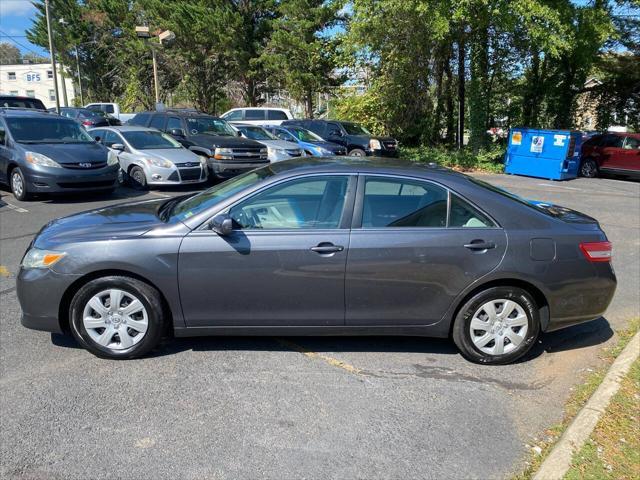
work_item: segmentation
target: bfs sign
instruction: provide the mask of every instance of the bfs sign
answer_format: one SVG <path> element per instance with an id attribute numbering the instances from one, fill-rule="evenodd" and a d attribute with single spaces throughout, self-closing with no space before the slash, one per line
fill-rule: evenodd
<path id="1" fill-rule="evenodd" d="M 37 82 L 41 82 L 41 74 L 36 72 L 28 72 L 24 74 L 25 80 L 27 82 L 33 83 Z"/>

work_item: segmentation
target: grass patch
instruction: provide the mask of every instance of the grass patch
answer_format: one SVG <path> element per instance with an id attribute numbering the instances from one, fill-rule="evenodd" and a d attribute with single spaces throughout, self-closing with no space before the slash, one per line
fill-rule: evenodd
<path id="1" fill-rule="evenodd" d="M 530 480 L 535 474 L 540 466 L 564 431 L 600 385 L 610 366 L 640 328 L 640 317 L 631 321 L 627 329 L 617 332 L 619 338 L 615 346 L 605 349 L 601 355 L 605 363 L 595 371 L 590 373 L 579 386 L 574 389 L 566 403 L 562 422 L 553 426 L 545 431 L 544 439 L 532 447 L 533 452 L 524 471 L 514 476 L 512 480 Z"/>
<path id="2" fill-rule="evenodd" d="M 596 426 L 592 434 L 581 450 L 574 455 L 571 468 L 565 476 L 565 480 L 599 479 L 608 480 L 636 479 L 640 478 L 640 360 L 636 360 L 632 366 L 629 373 L 621 383 L 620 389 L 613 398 L 605 413 Z"/>
<path id="3" fill-rule="evenodd" d="M 475 154 L 467 149 L 461 151 L 447 149 L 440 147 L 402 147 L 400 150 L 400 157 L 414 161 L 424 163 L 435 163 L 439 165 L 461 171 L 468 172 L 480 171 L 494 173 L 502 173 L 504 169 L 503 161 L 505 152 L 505 147 L 493 147 Z"/>

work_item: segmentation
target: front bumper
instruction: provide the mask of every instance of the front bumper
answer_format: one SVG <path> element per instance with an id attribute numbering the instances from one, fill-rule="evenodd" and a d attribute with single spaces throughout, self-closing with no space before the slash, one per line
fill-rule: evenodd
<path id="1" fill-rule="evenodd" d="M 76 192 L 98 190 L 106 190 L 115 188 L 118 184 L 118 177 L 119 165 L 113 165 L 102 168 L 93 170 L 74 170 L 62 168 L 48 168 L 40 170 L 35 170 L 25 169 L 24 173 L 28 191 L 35 193 L 57 193 Z"/>
<path id="2" fill-rule="evenodd" d="M 266 160 L 258 162 L 250 162 L 218 161 L 211 158 L 208 164 L 210 173 L 211 174 L 218 177 L 231 177 L 244 172 L 269 165 L 270 161 Z"/>
<path id="3" fill-rule="evenodd" d="M 208 167 L 199 165 L 191 167 L 183 167 L 175 166 L 170 168 L 156 167 L 152 167 L 145 173 L 148 185 L 178 185 L 195 184 L 205 182 L 208 178 Z"/>
<path id="4" fill-rule="evenodd" d="M 64 294 L 74 281 L 80 278 L 80 275 L 60 274 L 46 268 L 28 269 L 20 268 L 16 281 L 17 295 L 22 311 L 21 324 L 27 328 L 57 333 L 62 333 L 64 329 L 59 317 L 60 309 L 60 304 Z"/>

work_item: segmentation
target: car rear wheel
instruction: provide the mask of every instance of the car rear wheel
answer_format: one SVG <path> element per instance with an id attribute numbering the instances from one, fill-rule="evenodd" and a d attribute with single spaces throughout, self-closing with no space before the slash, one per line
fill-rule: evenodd
<path id="1" fill-rule="evenodd" d="M 586 159 L 581 163 L 580 172 L 581 176 L 588 178 L 594 178 L 598 176 L 598 167 L 596 161 L 592 159 Z"/>
<path id="2" fill-rule="evenodd" d="M 19 167 L 15 167 L 11 172 L 10 177 L 10 183 L 12 192 L 15 198 L 20 201 L 25 201 L 30 199 L 32 195 L 27 189 L 27 183 L 23 174 Z"/>
<path id="3" fill-rule="evenodd" d="M 145 173 L 144 173 L 143 169 L 137 166 L 133 166 L 130 170 L 128 176 L 130 182 L 133 188 L 141 190 L 147 190 L 148 186 Z"/>
<path id="4" fill-rule="evenodd" d="M 128 359 L 140 357 L 148 352 L 158 344 L 164 329 L 164 312 L 159 292 L 149 285 L 136 279 L 122 276 L 109 276 L 90 281 L 79 290 L 73 298 L 70 307 L 71 330 L 77 341 L 85 348 L 95 355 L 103 358 L 118 359 Z"/>
<path id="5" fill-rule="evenodd" d="M 366 152 L 364 150 L 355 148 L 357 149 L 353 149 L 349 152 L 349 156 L 354 156 L 358 157 L 362 156 L 366 156 Z"/>
<path id="6" fill-rule="evenodd" d="M 456 317 L 453 329 L 453 338 L 464 357 L 476 363 L 489 364 L 505 364 L 513 362 L 524 355 L 535 343 L 540 331 L 539 310 L 534 300 L 528 292 L 518 287 L 493 287 L 476 294 L 461 307 Z"/>

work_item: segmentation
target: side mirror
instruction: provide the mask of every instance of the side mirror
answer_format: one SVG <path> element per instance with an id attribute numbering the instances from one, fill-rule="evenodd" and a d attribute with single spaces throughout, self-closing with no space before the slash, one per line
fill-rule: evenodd
<path id="1" fill-rule="evenodd" d="M 170 129 L 169 134 L 173 136 L 181 137 L 185 137 L 185 133 L 183 129 L 179 128 L 172 128 L 174 129 Z"/>
<path id="2" fill-rule="evenodd" d="M 114 150 L 120 151 L 124 151 L 125 149 L 125 145 L 118 143 L 113 143 L 110 148 Z"/>
<path id="3" fill-rule="evenodd" d="M 239 129 L 237 132 L 237 136 L 240 137 L 244 136 L 243 135 L 241 131 Z"/>
<path id="4" fill-rule="evenodd" d="M 216 233 L 221 236 L 226 236 L 232 233 L 233 229 L 233 221 L 231 217 L 227 214 L 219 214 L 212 219 L 210 223 L 210 228 Z"/>
<path id="5" fill-rule="evenodd" d="M 94 137 L 94 138 L 96 142 L 100 142 L 101 138 L 100 136 L 98 136 Z"/>

